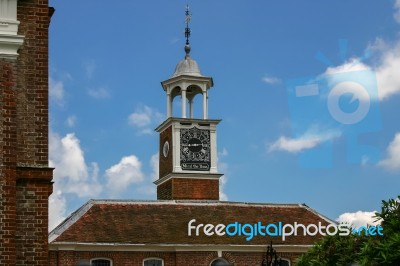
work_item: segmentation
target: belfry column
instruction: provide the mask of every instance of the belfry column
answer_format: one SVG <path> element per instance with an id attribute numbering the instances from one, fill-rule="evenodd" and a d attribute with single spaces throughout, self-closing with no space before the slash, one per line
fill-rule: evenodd
<path id="1" fill-rule="evenodd" d="M 206 105 L 208 105 L 207 101 L 208 103 L 207 91 L 203 91 L 203 119 L 207 119 L 208 117 L 208 106 Z"/>
<path id="2" fill-rule="evenodd" d="M 192 112 L 194 112 L 193 109 L 194 109 L 193 106 L 194 103 L 193 98 L 189 100 L 189 117 L 192 118 L 193 118 L 194 113 Z"/>
<path id="3" fill-rule="evenodd" d="M 184 89 L 182 89 L 182 118 L 186 118 L 187 117 L 186 114 L 186 103 L 187 99 L 186 94 L 186 88 Z"/>
<path id="4" fill-rule="evenodd" d="M 172 117 L 172 103 L 171 94 L 169 91 L 167 94 L 167 118 Z"/>

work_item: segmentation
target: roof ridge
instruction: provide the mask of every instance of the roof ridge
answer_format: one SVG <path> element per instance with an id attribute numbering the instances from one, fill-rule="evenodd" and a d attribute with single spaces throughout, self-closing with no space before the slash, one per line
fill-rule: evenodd
<path id="1" fill-rule="evenodd" d="M 95 201 L 94 199 L 93 199 L 88 200 L 88 201 L 75 211 L 73 212 L 66 218 L 56 227 L 49 233 L 48 239 L 49 243 L 53 241 L 59 236 L 73 224 L 78 220 L 93 206 Z"/>
<path id="2" fill-rule="evenodd" d="M 207 200 L 145 200 L 123 199 L 92 199 L 92 204 L 144 204 L 142 203 L 151 204 L 175 204 L 180 205 L 178 204 L 191 205 L 232 205 L 255 206 L 261 206 L 282 207 L 300 207 L 304 204 L 294 203 L 271 203 L 251 202 L 229 201 Z"/>
<path id="3" fill-rule="evenodd" d="M 320 213 L 314 209 L 310 207 L 304 203 L 303 203 L 299 205 L 301 205 L 301 206 L 314 214 L 321 218 L 330 223 L 338 224 L 338 222 L 334 220 L 332 220 L 326 216 Z"/>

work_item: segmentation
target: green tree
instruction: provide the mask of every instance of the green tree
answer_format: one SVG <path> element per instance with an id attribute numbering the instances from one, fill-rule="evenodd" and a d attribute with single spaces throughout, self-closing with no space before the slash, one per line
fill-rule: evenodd
<path id="1" fill-rule="evenodd" d="M 354 263 L 364 266 L 387 265 L 400 265 L 400 195 L 395 199 L 383 200 L 381 211 L 375 214 L 376 221 L 380 221 L 383 228 L 383 236 L 378 235 L 372 236 L 353 234 L 346 236 L 327 236 L 317 242 L 311 249 L 296 260 L 296 265 L 301 266 L 343 265 L 351 265 Z"/>

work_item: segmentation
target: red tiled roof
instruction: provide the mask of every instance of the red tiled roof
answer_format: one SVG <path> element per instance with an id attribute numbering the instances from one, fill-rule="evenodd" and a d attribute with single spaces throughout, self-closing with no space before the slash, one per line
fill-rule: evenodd
<path id="1" fill-rule="evenodd" d="M 324 226 L 333 222 L 302 204 L 260 204 L 225 202 L 173 201 L 111 201 L 91 200 L 68 218 L 50 233 L 51 243 L 91 243 L 144 244 L 201 245 L 205 244 L 222 245 L 263 245 L 272 240 L 275 244 L 294 245 L 308 245 L 313 244 L 318 236 L 314 237 L 301 235 L 288 237 L 284 243 L 279 235 L 275 237 L 255 236 L 251 241 L 246 241 L 246 236 L 207 236 L 202 233 L 198 236 L 188 236 L 188 221 L 196 219 L 195 225 L 202 223 L 216 225 L 221 223 L 226 225 L 237 221 L 241 224 L 262 222 L 263 224 L 283 222 L 292 224 L 296 222 L 307 225 L 311 223 L 316 224 L 320 221 Z"/>

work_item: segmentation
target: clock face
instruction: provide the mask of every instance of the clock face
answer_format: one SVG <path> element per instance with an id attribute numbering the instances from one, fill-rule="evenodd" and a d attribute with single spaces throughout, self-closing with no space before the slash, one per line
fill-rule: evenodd
<path id="1" fill-rule="evenodd" d="M 181 159 L 181 166 L 182 170 L 186 170 L 207 171 L 210 169 L 210 131 L 206 130 L 198 129 L 197 127 L 193 127 L 189 129 L 181 129 L 180 134 L 180 143 L 181 149 L 180 153 Z"/>
<path id="2" fill-rule="evenodd" d="M 163 156 L 166 158 L 168 156 L 169 150 L 169 144 L 168 140 L 164 142 L 162 152 L 163 150 Z"/>

